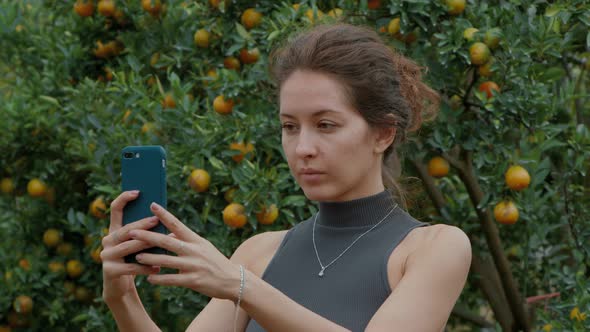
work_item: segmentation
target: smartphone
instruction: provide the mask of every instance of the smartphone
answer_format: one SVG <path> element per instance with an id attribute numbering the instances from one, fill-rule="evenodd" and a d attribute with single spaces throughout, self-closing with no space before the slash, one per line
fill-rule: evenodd
<path id="1" fill-rule="evenodd" d="M 134 200 L 127 203 L 123 210 L 123 226 L 153 215 L 150 208 L 151 203 L 155 202 L 166 209 L 167 203 L 166 176 L 166 150 L 161 146 L 128 146 L 122 149 L 121 156 L 121 167 L 122 191 L 139 190 L 139 196 Z M 141 252 L 160 254 L 168 254 L 167 250 L 157 247 L 153 247 L 125 256 L 125 263 L 139 263 L 135 260 L 135 256 Z M 150 230 L 167 235 L 170 231 L 160 222 Z"/>

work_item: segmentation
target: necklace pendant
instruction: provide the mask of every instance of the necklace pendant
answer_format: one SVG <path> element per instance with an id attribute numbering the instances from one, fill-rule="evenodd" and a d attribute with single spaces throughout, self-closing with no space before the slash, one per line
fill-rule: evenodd
<path id="1" fill-rule="evenodd" d="M 321 277 L 323 277 L 325 268 L 322 268 L 322 269 L 319 273 L 318 275 Z"/>

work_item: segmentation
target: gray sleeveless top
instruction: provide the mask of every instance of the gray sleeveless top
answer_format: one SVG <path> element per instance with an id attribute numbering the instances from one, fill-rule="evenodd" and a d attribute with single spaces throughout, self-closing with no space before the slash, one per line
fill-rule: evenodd
<path id="1" fill-rule="evenodd" d="M 363 331 L 372 317 L 392 291 L 388 283 L 387 270 L 387 262 L 392 252 L 410 231 L 415 228 L 429 225 L 429 223 L 418 221 L 398 206 L 376 227 L 357 241 L 349 250 L 326 269 L 322 278 L 318 275 L 321 269 L 313 246 L 312 235 L 315 215 L 290 229 L 262 275 L 262 279 L 301 305 L 322 316 L 352 331 Z M 358 199 L 342 202 L 320 202 L 318 216 L 315 228 L 316 245 L 322 264 L 326 266 L 352 243 L 360 235 L 382 220 L 396 205 L 393 201 L 389 192 L 385 190 L 380 193 Z M 246 328 L 246 332 L 266 331 L 252 318 Z"/>

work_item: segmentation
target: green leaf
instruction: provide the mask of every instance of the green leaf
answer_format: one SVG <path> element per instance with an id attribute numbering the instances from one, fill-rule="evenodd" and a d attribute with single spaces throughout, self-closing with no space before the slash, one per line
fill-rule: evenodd
<path id="1" fill-rule="evenodd" d="M 59 101 L 56 99 L 52 97 L 44 95 L 40 95 L 39 97 L 40 99 L 48 102 L 56 106 L 61 107 Z"/>
<path id="2" fill-rule="evenodd" d="M 248 33 L 246 29 L 239 23 L 235 22 L 237 23 L 235 23 L 238 34 L 244 39 L 249 40 L 253 40 L 252 36 Z"/>
<path id="3" fill-rule="evenodd" d="M 210 164 L 215 168 L 219 170 L 225 170 L 225 167 L 223 162 L 222 161 L 215 157 L 211 156 L 208 160 L 209 160 Z"/>

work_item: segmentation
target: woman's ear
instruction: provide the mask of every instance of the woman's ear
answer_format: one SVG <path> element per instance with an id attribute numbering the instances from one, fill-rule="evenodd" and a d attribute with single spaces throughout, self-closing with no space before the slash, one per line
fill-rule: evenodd
<path id="1" fill-rule="evenodd" d="M 374 152 L 378 154 L 382 153 L 393 143 L 396 134 L 397 128 L 392 126 L 393 127 L 376 128 L 375 143 Z"/>
<path id="2" fill-rule="evenodd" d="M 392 120 L 385 122 L 390 126 L 384 127 L 378 127 L 374 128 L 375 134 L 375 147 L 374 152 L 378 154 L 383 153 L 393 142 L 395 138 L 397 129 L 397 122 L 393 114 L 388 114 L 387 118 Z"/>

